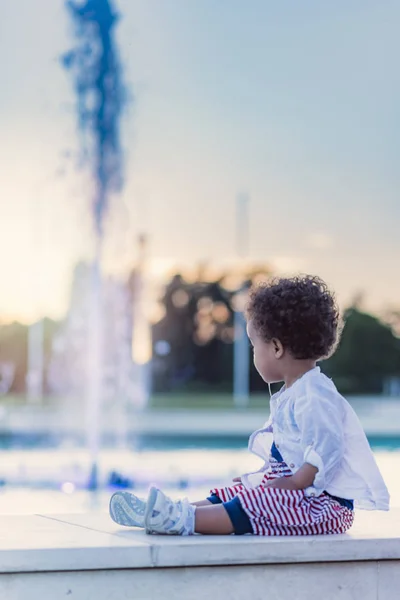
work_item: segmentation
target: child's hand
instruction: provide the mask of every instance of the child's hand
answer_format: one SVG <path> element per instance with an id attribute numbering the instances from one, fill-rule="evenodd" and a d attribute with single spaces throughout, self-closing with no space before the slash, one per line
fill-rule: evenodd
<path id="1" fill-rule="evenodd" d="M 238 483 L 242 483 L 241 477 L 235 477 L 234 479 L 233 477 L 233 482 Z"/>

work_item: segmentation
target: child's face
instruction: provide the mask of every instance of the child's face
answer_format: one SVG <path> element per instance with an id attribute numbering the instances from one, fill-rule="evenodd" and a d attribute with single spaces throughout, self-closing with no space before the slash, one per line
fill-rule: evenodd
<path id="1" fill-rule="evenodd" d="M 262 378 L 266 383 L 275 383 L 283 380 L 283 376 L 281 372 L 281 364 L 280 360 L 281 356 L 281 348 L 277 346 L 274 341 L 266 342 L 260 338 L 251 321 L 249 321 L 247 325 L 247 333 L 253 348 L 253 358 L 255 367 Z M 279 341 L 278 346 L 280 346 Z"/>

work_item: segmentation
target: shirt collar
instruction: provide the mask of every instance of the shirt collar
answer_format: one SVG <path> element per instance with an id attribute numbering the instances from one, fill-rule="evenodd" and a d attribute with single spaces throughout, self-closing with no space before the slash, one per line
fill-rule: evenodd
<path id="1" fill-rule="evenodd" d="M 301 382 L 304 382 L 304 380 L 309 378 L 316 374 L 320 374 L 321 370 L 319 366 L 316 366 L 303 374 L 302 376 L 295 380 L 293 384 L 287 389 L 285 383 L 276 393 L 271 396 L 271 401 L 276 401 L 287 395 L 289 395 L 294 388 Z"/>

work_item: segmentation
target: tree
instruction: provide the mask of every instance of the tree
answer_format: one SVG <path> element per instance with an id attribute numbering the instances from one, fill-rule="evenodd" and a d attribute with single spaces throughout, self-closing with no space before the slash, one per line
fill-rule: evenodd
<path id="1" fill-rule="evenodd" d="M 345 324 L 339 348 L 332 358 L 323 363 L 323 370 L 329 375 L 333 377 L 340 388 L 343 392 L 372 393 L 382 393 L 385 378 L 392 376 L 400 376 L 400 339 L 395 336 L 391 328 L 377 318 L 352 307 L 345 312 Z"/>
<path id="2" fill-rule="evenodd" d="M 188 282 L 179 274 L 175 275 L 167 285 L 161 301 L 165 313 L 163 318 L 153 326 L 153 347 L 154 351 L 153 368 L 153 388 L 160 390 L 172 389 L 189 383 L 199 386 L 206 384 L 221 387 L 227 391 L 232 391 L 233 365 L 233 352 L 234 332 L 233 321 L 235 297 L 239 289 L 248 288 L 252 283 L 269 274 L 268 268 L 254 267 L 242 274 L 225 272 L 218 279 L 208 279 L 204 267 L 198 274 L 196 282 Z M 253 372 L 251 380 L 255 379 Z"/>

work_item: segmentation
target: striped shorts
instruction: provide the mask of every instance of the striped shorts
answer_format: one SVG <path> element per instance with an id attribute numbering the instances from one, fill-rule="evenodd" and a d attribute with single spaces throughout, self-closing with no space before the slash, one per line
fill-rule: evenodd
<path id="1" fill-rule="evenodd" d="M 352 526 L 354 519 L 354 511 L 342 505 L 330 496 L 324 493 L 317 497 L 306 496 L 304 490 L 290 490 L 267 487 L 264 484 L 273 479 L 291 474 L 286 464 L 272 460 L 260 486 L 253 489 L 247 489 L 241 484 L 228 487 L 212 489 L 210 493 L 219 497 L 222 502 L 227 502 L 236 497 L 250 521 L 254 535 L 275 536 L 329 534 L 337 534 L 344 533 Z"/>

